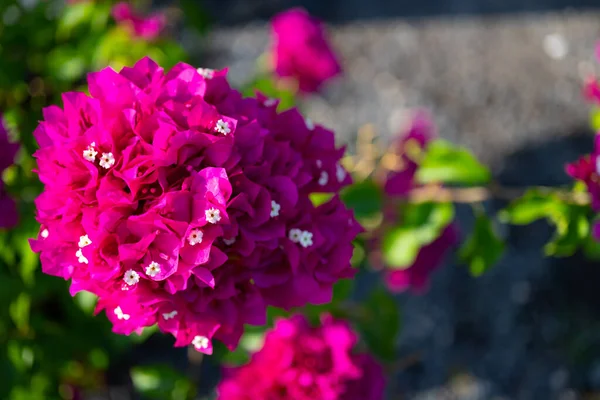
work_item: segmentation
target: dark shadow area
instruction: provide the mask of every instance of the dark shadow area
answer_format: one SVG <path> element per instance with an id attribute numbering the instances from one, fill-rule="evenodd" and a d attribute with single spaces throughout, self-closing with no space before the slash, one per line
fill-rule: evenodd
<path id="1" fill-rule="evenodd" d="M 204 0 L 202 4 L 212 17 L 214 22 L 221 24 L 236 24 L 249 22 L 258 19 L 268 20 L 274 14 L 287 8 L 300 6 L 305 8 L 311 13 L 329 22 L 339 23 L 362 20 L 443 16 L 511 14 L 520 13 L 535 13 L 573 9 L 590 9 L 600 7 L 600 1 L 596 0 L 423 0 L 419 1 L 399 0 Z"/>

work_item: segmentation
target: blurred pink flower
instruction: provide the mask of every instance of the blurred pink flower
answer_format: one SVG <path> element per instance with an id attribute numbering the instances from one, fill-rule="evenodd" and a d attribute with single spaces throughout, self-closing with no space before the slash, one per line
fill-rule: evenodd
<path id="1" fill-rule="evenodd" d="M 17 152 L 19 148 L 19 144 L 8 142 L 8 133 L 5 128 L 2 120 L 0 117 L 0 228 L 9 228 L 15 226 L 18 222 L 18 213 L 16 205 L 13 199 L 11 199 L 5 191 L 1 177 L 4 170 L 12 165 Z"/>
<path id="2" fill-rule="evenodd" d="M 296 79 L 301 92 L 316 92 L 324 82 L 341 73 L 342 70 L 337 58 L 328 41 L 325 30 L 320 21 L 308 14 L 305 10 L 297 8 L 280 13 L 273 18 L 271 24 L 273 39 L 273 47 L 272 52 L 275 63 L 275 72 L 281 77 L 290 77 Z"/>
<path id="3" fill-rule="evenodd" d="M 112 13 L 113 17 L 117 23 L 128 26 L 132 29 L 135 36 L 140 37 L 147 40 L 151 40 L 157 38 L 164 28 L 166 24 L 166 19 L 164 15 L 160 13 L 156 13 L 147 17 L 143 17 L 135 13 L 131 5 L 126 2 L 119 2 L 113 6 Z"/>
<path id="4" fill-rule="evenodd" d="M 279 400 L 378 400 L 383 398 L 385 383 L 382 367 L 368 354 L 355 354 L 353 350 L 358 338 L 346 322 L 334 320 L 330 317 L 323 317 L 321 326 L 311 327 L 304 316 L 296 315 L 287 320 L 283 319 L 276 322 L 274 329 L 267 331 L 262 349 L 255 353 L 247 365 L 236 368 L 230 368 L 225 371 L 225 377 L 218 386 L 218 400 L 256 400 L 260 399 Z"/>

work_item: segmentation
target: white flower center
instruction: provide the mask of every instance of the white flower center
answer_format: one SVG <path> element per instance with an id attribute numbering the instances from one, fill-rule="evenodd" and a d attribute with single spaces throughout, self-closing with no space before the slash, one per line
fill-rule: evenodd
<path id="1" fill-rule="evenodd" d="M 192 342 L 193 346 L 197 349 L 199 350 L 203 350 L 208 348 L 210 342 L 208 338 L 204 336 L 195 336 Z"/>
<path id="2" fill-rule="evenodd" d="M 202 231 L 198 229 L 193 229 L 190 233 L 188 237 L 188 241 L 191 246 L 195 246 L 197 244 L 202 243 L 203 237 L 203 233 Z"/>
<path id="3" fill-rule="evenodd" d="M 316 159 L 316 164 L 318 168 L 322 168 L 323 163 L 322 162 L 319 158 L 317 161 Z"/>
<path id="4" fill-rule="evenodd" d="M 279 212 L 281 208 L 280 204 L 279 204 L 273 200 L 271 202 L 271 207 L 272 207 L 270 215 L 271 217 L 275 217 L 279 216 Z"/>
<path id="5" fill-rule="evenodd" d="M 151 276 L 149 277 L 154 277 L 158 274 L 160 273 L 161 269 L 160 264 L 154 261 L 153 261 L 146 267 L 145 271 L 146 275 Z"/>
<path id="6" fill-rule="evenodd" d="M 206 220 L 210 223 L 215 224 L 221 220 L 220 212 L 219 210 L 214 208 L 209 209 L 205 211 Z"/>
<path id="7" fill-rule="evenodd" d="M 83 151 L 83 155 L 84 159 L 90 162 L 94 162 L 96 157 L 98 153 L 95 149 L 95 142 L 92 142 L 87 148 L 87 149 Z"/>
<path id="8" fill-rule="evenodd" d="M 303 231 L 301 234 L 299 242 L 302 247 L 306 248 L 313 245 L 313 235 L 311 232 L 307 231 Z"/>
<path id="9" fill-rule="evenodd" d="M 267 107 L 271 107 L 275 105 L 277 102 L 277 100 L 273 98 L 269 98 L 264 101 L 264 105 Z"/>
<path id="10" fill-rule="evenodd" d="M 165 320 L 173 319 L 179 313 L 175 310 L 172 311 L 168 313 L 163 313 L 162 315 Z"/>
<path id="11" fill-rule="evenodd" d="M 123 313 L 122 309 L 119 306 L 114 309 L 115 316 L 116 315 L 119 320 L 128 320 L 130 319 L 130 315 Z"/>
<path id="12" fill-rule="evenodd" d="M 319 185 L 323 186 L 327 185 L 329 177 L 327 172 L 325 171 L 321 171 L 321 173 L 318 182 Z"/>
<path id="13" fill-rule="evenodd" d="M 48 229 L 44 229 L 40 234 L 43 239 L 44 239 L 48 238 L 49 234 L 49 233 Z"/>
<path id="14" fill-rule="evenodd" d="M 140 278 L 138 273 L 136 271 L 132 270 L 127 270 L 129 271 L 126 271 L 123 279 L 127 285 L 132 286 L 138 283 Z"/>
<path id="15" fill-rule="evenodd" d="M 236 238 L 234 237 L 230 239 L 227 239 L 223 238 L 223 242 L 228 246 L 229 246 L 233 245 L 236 241 Z"/>
<path id="16" fill-rule="evenodd" d="M 92 242 L 89 238 L 87 234 L 80 237 L 79 242 L 78 244 L 80 248 L 83 248 L 91 244 L 92 244 Z"/>
<path id="17" fill-rule="evenodd" d="M 302 231 L 299 229 L 291 229 L 289 232 L 288 236 L 289 240 L 295 243 L 298 243 L 302 234 Z"/>
<path id="18" fill-rule="evenodd" d="M 231 131 L 230 126 L 229 128 L 229 123 L 221 119 L 219 119 L 216 124 L 216 125 L 215 129 L 220 133 L 224 135 L 228 135 Z"/>
<path id="19" fill-rule="evenodd" d="M 214 76 L 214 71 L 213 69 L 205 68 L 199 68 L 198 67 L 197 72 L 206 79 L 212 79 Z"/>
<path id="20" fill-rule="evenodd" d="M 114 165 L 115 164 L 115 160 L 114 155 L 110 152 L 108 153 L 102 153 L 102 155 L 99 162 L 100 166 L 106 169 L 108 169 Z"/>
<path id="21" fill-rule="evenodd" d="M 347 175 L 347 173 L 345 169 L 339 164 L 336 164 L 336 176 L 339 183 L 340 183 L 344 181 Z"/>
<path id="22" fill-rule="evenodd" d="M 78 258 L 78 262 L 81 263 L 88 264 L 88 259 L 83 255 L 82 250 L 83 249 L 78 249 L 76 253 L 76 255 Z"/>
<path id="23" fill-rule="evenodd" d="M 597 155 L 596 162 L 596 173 L 600 175 L 600 154 L 598 157 Z"/>

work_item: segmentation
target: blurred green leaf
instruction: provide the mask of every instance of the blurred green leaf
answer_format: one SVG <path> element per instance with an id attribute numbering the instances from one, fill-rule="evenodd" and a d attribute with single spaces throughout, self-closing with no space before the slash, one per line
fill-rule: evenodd
<path id="1" fill-rule="evenodd" d="M 312 203 L 315 207 L 317 207 L 328 202 L 332 199 L 334 195 L 331 193 L 311 193 L 310 192 L 309 197 Z"/>
<path id="2" fill-rule="evenodd" d="M 175 370 L 164 365 L 150 365 L 148 366 L 140 366 L 132 368 L 130 373 L 134 387 L 138 392 L 151 399 L 164 400 L 181 400 L 192 399 L 195 394 L 194 385 L 185 375 Z"/>
<path id="3" fill-rule="evenodd" d="M 590 211 L 589 206 L 569 203 L 562 198 L 556 193 L 549 192 L 542 192 L 533 188 L 527 192 L 520 198 L 516 200 L 498 214 L 499 218 L 504 222 L 519 225 L 525 225 L 541 219 L 545 219 L 556 228 L 554 236 L 544 249 L 547 256 L 564 257 L 571 255 L 584 246 L 590 234 Z"/>
<path id="4" fill-rule="evenodd" d="M 479 185 L 486 184 L 490 181 L 491 175 L 487 167 L 479 162 L 468 150 L 441 139 L 437 139 L 429 143 L 424 156 L 420 163 L 416 176 L 417 181 L 424 184 L 433 183 L 458 184 L 461 185 Z"/>
<path id="5" fill-rule="evenodd" d="M 372 292 L 370 296 L 358 310 L 350 315 L 350 318 L 355 321 L 363 338 L 371 352 L 383 360 L 388 361 L 392 361 L 396 359 L 396 345 L 397 337 L 400 331 L 400 311 L 393 296 L 388 291 L 383 288 L 378 288 Z"/>
<path id="6" fill-rule="evenodd" d="M 354 210 L 355 215 L 358 219 L 371 217 L 380 212 L 381 212 L 383 204 L 383 195 L 381 187 L 372 180 L 365 180 L 353 184 L 343 189 L 340 196 L 346 206 Z"/>
<path id="7" fill-rule="evenodd" d="M 451 222 L 454 217 L 454 206 L 450 203 L 410 203 L 406 204 L 402 210 L 402 214 L 404 218 L 401 223 L 384 234 L 382 245 L 382 252 L 384 260 L 388 267 L 395 269 L 405 269 L 411 266 L 415 261 L 419 251 L 422 247 L 433 242 Z"/>
<path id="8" fill-rule="evenodd" d="M 590 115 L 590 124 L 592 129 L 597 133 L 600 131 L 600 108 L 596 107 L 595 107 L 591 110 Z"/>
<path id="9" fill-rule="evenodd" d="M 28 329 L 29 321 L 30 309 L 31 301 L 30 297 L 28 293 L 23 292 L 11 303 L 9 309 L 10 315 L 15 325 L 20 331 L 25 333 Z"/>
<path id="10" fill-rule="evenodd" d="M 79 3 L 72 4 L 65 8 L 65 11 L 59 20 L 57 30 L 57 35 L 60 39 L 64 39 L 70 36 L 73 30 L 78 26 L 90 20 L 93 14 L 95 6 L 93 2 L 77 2 Z"/>
<path id="11" fill-rule="evenodd" d="M 184 17 L 188 22 L 186 25 L 190 26 L 194 29 L 201 34 L 205 34 L 208 29 L 210 25 L 211 19 L 201 6 L 201 2 L 194 0 L 180 0 L 180 6 L 183 13 Z"/>
<path id="12" fill-rule="evenodd" d="M 489 270 L 501 257 L 505 248 L 505 244 L 498 236 L 494 230 L 492 220 L 482 211 L 476 212 L 476 220 L 474 228 L 471 234 L 459 251 L 459 257 L 463 263 L 468 264 L 471 275 L 476 277 L 480 276 Z"/>

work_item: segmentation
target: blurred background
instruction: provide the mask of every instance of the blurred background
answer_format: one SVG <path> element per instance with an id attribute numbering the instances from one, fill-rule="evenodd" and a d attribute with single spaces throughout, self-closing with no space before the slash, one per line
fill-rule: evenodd
<path id="1" fill-rule="evenodd" d="M 405 124 L 409 109 L 429 109 L 443 138 L 467 147 L 491 167 L 497 181 L 509 187 L 568 184 L 564 164 L 591 150 L 590 107 L 582 98 L 582 80 L 600 68 L 595 59 L 595 47 L 600 35 L 600 0 L 422 0 L 418 2 L 386 0 L 217 0 L 143 1 L 135 4 L 144 13 L 163 12 L 167 19 L 165 32 L 150 40 L 135 38 L 111 19 L 111 2 L 64 2 L 48 0 L 0 0 L 0 108 L 12 133 L 20 139 L 29 155 L 36 148 L 31 134 L 43 106 L 58 102 L 60 92 L 84 86 L 84 73 L 110 65 L 120 67 L 148 54 L 166 68 L 181 60 L 209 69 L 229 67 L 232 84 L 242 87 L 261 63 L 269 43 L 268 20 L 277 12 L 299 5 L 325 21 L 346 72 L 301 106 L 312 120 L 335 130 L 339 141 L 355 153 L 357 134 L 362 131 L 391 142 Z M 446 265 L 434 274 L 426 294 L 405 293 L 394 298 L 401 312 L 401 331 L 396 343 L 398 366 L 388 388 L 391 399 L 600 399 L 600 267 L 578 255 L 563 259 L 543 258 L 542 249 L 552 231 L 541 221 L 530 226 L 501 228 L 508 248 L 499 265 L 477 280 L 449 257 Z M 0 388 L 13 386 L 12 391 L 0 391 L 2 399 L 134 399 L 134 386 L 152 398 L 178 399 L 209 396 L 220 372 L 211 358 L 188 358 L 187 349 L 172 349 L 172 338 L 151 334 L 129 338 L 112 335 L 105 316 L 90 317 L 93 304 L 84 295 L 72 300 L 63 281 L 42 275 L 24 239 L 36 235 L 38 227 L 29 219 L 12 232 L 0 232 L 0 260 L 4 261 L 0 285 L 0 321 Z M 21 187 L 19 195 L 31 201 L 39 189 L 31 175 L 32 158 L 21 153 L 18 168 L 5 173 L 9 187 Z M 467 232 L 473 222 L 469 210 L 458 207 L 458 225 Z M 59 395 L 47 394 L 59 375 L 62 379 Z M 486 205 L 492 212 L 506 206 L 504 201 L 490 201 Z M 32 203 L 21 204 L 21 215 L 32 215 Z M 375 274 L 363 273 L 359 286 L 376 279 Z"/>

